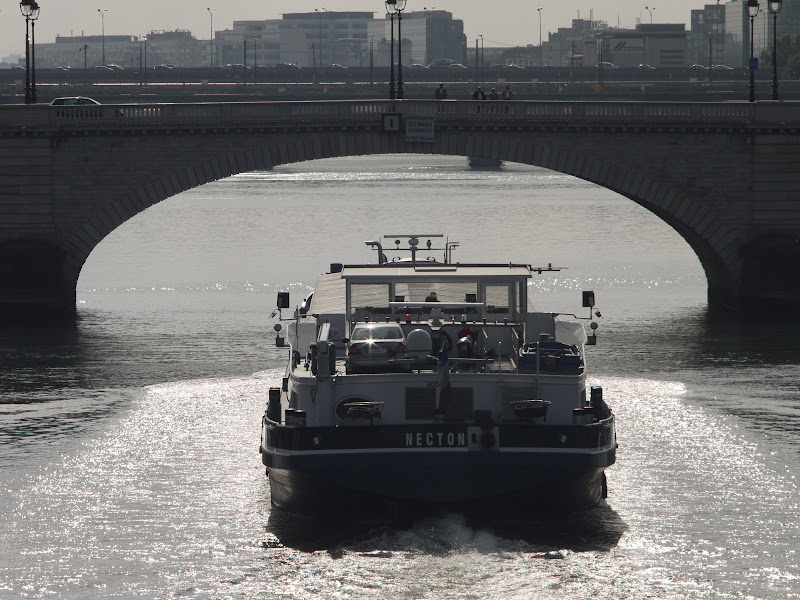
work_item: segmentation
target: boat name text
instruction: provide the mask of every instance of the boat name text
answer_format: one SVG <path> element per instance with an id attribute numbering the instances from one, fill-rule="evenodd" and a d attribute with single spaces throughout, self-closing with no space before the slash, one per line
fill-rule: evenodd
<path id="1" fill-rule="evenodd" d="M 466 432 L 461 432 L 457 433 L 453 432 L 406 432 L 405 437 L 405 443 L 406 447 L 466 447 Z"/>

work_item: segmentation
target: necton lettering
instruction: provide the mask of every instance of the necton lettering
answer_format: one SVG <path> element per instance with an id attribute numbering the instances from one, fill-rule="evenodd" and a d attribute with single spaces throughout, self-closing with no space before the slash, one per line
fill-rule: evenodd
<path id="1" fill-rule="evenodd" d="M 455 433 L 453 432 L 405 432 L 405 447 L 466 447 L 466 433 L 462 432 Z"/>

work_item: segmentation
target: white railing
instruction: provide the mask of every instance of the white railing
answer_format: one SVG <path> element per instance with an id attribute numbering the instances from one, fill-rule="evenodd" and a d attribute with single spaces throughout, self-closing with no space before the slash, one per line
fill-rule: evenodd
<path id="1" fill-rule="evenodd" d="M 729 102 L 715 103 L 655 102 L 487 101 L 381 100 L 376 101 L 282 102 L 174 104 L 131 104 L 88 106 L 8 105 L 0 106 L 0 131 L 17 131 L 35 128 L 58 129 L 84 128 L 89 125 L 105 128 L 135 128 L 142 125 L 150 127 L 160 125 L 253 126 L 279 124 L 283 126 L 320 124 L 375 123 L 382 114 L 432 115 L 443 122 L 465 123 L 534 124 L 558 123 L 565 124 L 658 126 L 680 123 L 697 125 L 726 123 L 732 125 L 771 126 L 797 123 L 800 116 L 800 102 L 765 103 Z"/>

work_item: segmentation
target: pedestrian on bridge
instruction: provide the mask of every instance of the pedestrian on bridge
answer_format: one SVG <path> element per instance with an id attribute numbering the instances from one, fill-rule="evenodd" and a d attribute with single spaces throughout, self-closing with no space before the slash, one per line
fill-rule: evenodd
<path id="1" fill-rule="evenodd" d="M 509 100 L 513 99 L 513 91 L 511 90 L 509 85 L 506 85 L 504 91 L 503 89 L 502 96 L 501 96 L 503 100 Z"/>
<path id="2" fill-rule="evenodd" d="M 442 100 L 447 98 L 447 92 L 446 88 L 444 88 L 443 84 L 440 83 L 439 87 L 435 90 L 435 98 L 439 100 Z"/>
<path id="3" fill-rule="evenodd" d="M 481 87 L 482 86 L 478 86 L 475 92 L 472 94 L 471 99 L 474 100 L 486 100 L 486 95 L 483 91 Z"/>
<path id="4" fill-rule="evenodd" d="M 492 88 L 490 93 L 488 97 L 491 100 L 495 100 L 499 99 L 499 96 L 495 88 Z"/>

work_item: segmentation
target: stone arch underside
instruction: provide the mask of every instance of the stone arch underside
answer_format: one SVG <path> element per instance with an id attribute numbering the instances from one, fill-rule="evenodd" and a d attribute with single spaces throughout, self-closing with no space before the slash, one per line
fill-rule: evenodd
<path id="1" fill-rule="evenodd" d="M 659 181 L 650 176 L 646 164 L 632 164 L 585 150 L 565 139 L 563 144 L 504 135 L 500 132 L 439 132 L 434 143 L 406 142 L 402 135 L 366 131 L 362 132 L 319 132 L 291 135 L 286 134 L 242 136 L 236 146 L 188 136 L 186 158 L 176 162 L 172 154 L 167 161 L 156 139 L 143 165 L 148 173 L 147 182 L 138 184 L 99 204 L 87 221 L 73 229 L 64 241 L 66 253 L 65 267 L 75 285 L 82 267 L 94 247 L 106 236 L 130 218 L 154 204 L 192 188 L 236 174 L 257 170 L 268 170 L 274 166 L 317 159 L 349 156 L 398 153 L 470 156 L 489 158 L 538 166 L 581 178 L 616 192 L 649 210 L 678 232 L 695 251 L 707 275 L 710 293 L 714 290 L 730 291 L 731 275 L 737 273 L 739 257 L 735 234 L 710 210 L 695 198 L 688 197 L 675 183 Z"/>

